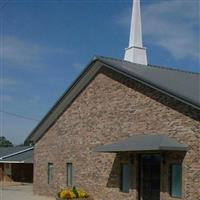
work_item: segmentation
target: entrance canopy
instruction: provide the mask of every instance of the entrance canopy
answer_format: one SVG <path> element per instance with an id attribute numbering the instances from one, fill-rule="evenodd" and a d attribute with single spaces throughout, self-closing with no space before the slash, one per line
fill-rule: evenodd
<path id="1" fill-rule="evenodd" d="M 163 134 L 161 135 L 148 135 L 136 136 L 130 137 L 124 140 L 114 143 L 97 147 L 95 150 L 97 152 L 113 153 L 120 152 L 124 152 L 143 151 L 187 151 L 187 145 L 178 142 L 174 139 L 169 137 L 169 136 Z"/>

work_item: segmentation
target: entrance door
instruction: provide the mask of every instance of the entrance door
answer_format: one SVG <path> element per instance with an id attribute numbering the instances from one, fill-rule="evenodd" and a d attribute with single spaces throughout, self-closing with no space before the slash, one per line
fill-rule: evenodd
<path id="1" fill-rule="evenodd" d="M 161 161 L 160 156 L 155 154 L 156 155 L 142 155 L 141 158 L 141 168 L 140 189 L 140 200 L 160 200 L 160 159 Z"/>

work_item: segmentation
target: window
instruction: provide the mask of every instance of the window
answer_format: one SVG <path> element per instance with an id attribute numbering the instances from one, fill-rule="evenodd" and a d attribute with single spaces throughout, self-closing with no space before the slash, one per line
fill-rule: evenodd
<path id="1" fill-rule="evenodd" d="M 48 184 L 50 184 L 52 182 L 53 178 L 54 170 L 53 163 L 48 163 Z"/>
<path id="2" fill-rule="evenodd" d="M 10 163 L 7 163 L 3 166 L 5 166 L 4 170 L 6 175 L 11 176 L 12 174 L 12 168 Z"/>
<path id="3" fill-rule="evenodd" d="M 170 187 L 171 191 L 171 196 L 177 198 L 181 198 L 182 192 L 182 168 L 180 164 L 174 164 L 172 165 L 171 166 L 171 189 Z"/>
<path id="4" fill-rule="evenodd" d="M 67 186 L 72 186 L 72 169 L 73 171 L 72 167 L 72 163 L 67 163 Z"/>
<path id="5" fill-rule="evenodd" d="M 128 193 L 129 191 L 129 164 L 122 164 L 121 167 L 121 191 L 124 192 Z"/>

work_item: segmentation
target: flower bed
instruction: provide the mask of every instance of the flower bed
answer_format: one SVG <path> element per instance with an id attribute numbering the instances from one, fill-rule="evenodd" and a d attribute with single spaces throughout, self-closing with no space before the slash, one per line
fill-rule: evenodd
<path id="1" fill-rule="evenodd" d="M 58 192 L 57 196 L 57 200 L 61 200 L 66 199 L 64 200 L 71 199 L 87 199 L 89 197 L 88 193 L 82 190 L 77 190 L 76 187 L 72 187 L 74 188 L 72 190 L 66 189 L 60 190 L 62 191 Z"/>

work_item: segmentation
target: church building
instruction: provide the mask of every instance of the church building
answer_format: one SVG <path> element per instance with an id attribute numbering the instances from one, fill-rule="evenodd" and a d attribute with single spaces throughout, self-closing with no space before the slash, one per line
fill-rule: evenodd
<path id="1" fill-rule="evenodd" d="M 62 188 L 75 186 L 84 189 L 95 200 L 197 200 L 200 196 L 200 74 L 160 66 L 148 65 L 146 50 L 143 46 L 142 37 L 140 6 L 140 0 L 133 0 L 133 7 L 129 45 L 125 50 L 124 60 L 98 56 L 93 58 L 81 73 L 29 135 L 25 141 L 34 144 L 34 194 L 53 196 Z"/>

